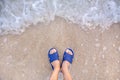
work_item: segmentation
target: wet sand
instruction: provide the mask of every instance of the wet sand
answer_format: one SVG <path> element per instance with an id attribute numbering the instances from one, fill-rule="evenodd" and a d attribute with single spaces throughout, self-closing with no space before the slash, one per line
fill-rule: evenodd
<path id="1" fill-rule="evenodd" d="M 64 20 L 60 18 L 56 18 L 56 20 L 47 25 L 41 24 L 40 23 L 35 26 L 31 25 L 31 27 L 27 29 L 26 30 L 25 32 L 20 35 L 10 35 L 0 36 L 0 80 L 48 80 L 50 75 L 52 71 L 51 67 L 49 63 L 47 53 L 50 48 L 53 47 L 57 48 L 59 52 L 60 58 L 61 60 L 64 50 L 68 47 L 70 47 L 74 49 L 75 55 L 74 61 L 70 68 L 70 71 L 73 77 L 73 80 L 120 80 L 120 24 L 115 24 L 107 30 L 103 32 L 101 32 L 100 28 L 98 28 L 90 30 L 85 30 L 81 29 L 78 25 L 68 23 Z M 63 77 L 60 75 L 58 80 L 62 80 Z"/>

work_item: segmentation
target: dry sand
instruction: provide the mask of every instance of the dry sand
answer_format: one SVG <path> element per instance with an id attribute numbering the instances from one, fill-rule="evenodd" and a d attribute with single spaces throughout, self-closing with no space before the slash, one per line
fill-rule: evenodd
<path id="1" fill-rule="evenodd" d="M 1 36 L 0 39 L 0 80 L 48 80 L 50 75 L 52 71 L 51 67 L 49 63 L 47 53 L 50 48 L 53 47 L 57 48 L 59 52 L 60 58 L 61 60 L 65 48 L 70 47 L 74 49 L 75 55 L 74 61 L 72 65 L 71 66 L 70 71 L 73 77 L 73 80 L 120 80 L 120 24 L 116 24 L 112 25 L 112 27 L 107 30 L 103 32 L 101 32 L 99 28 L 94 29 L 85 31 L 86 30 L 81 29 L 78 25 L 68 23 L 64 20 L 60 18 L 56 18 L 56 20 L 47 25 L 42 24 L 38 24 L 29 28 L 23 33 L 20 35 L 11 35 Z M 62 80 L 62 76 L 60 75 L 58 80 Z"/>

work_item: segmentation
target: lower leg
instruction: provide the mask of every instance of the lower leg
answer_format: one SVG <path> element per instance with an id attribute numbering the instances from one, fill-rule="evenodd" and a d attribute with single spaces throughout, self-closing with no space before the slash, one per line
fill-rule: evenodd
<path id="1" fill-rule="evenodd" d="M 60 70 L 59 68 L 54 68 L 54 69 L 51 75 L 50 80 L 58 80 L 58 74 Z"/>
<path id="2" fill-rule="evenodd" d="M 62 67 L 62 71 L 64 78 L 64 80 L 72 80 L 71 74 L 70 74 L 69 70 L 70 62 L 66 61 L 63 61 Z M 71 55 L 73 55 L 73 53 L 68 49 L 67 48 L 66 52 Z"/>
<path id="3" fill-rule="evenodd" d="M 72 80 L 72 79 L 71 75 L 69 71 L 69 67 L 70 63 L 66 61 L 64 61 L 62 65 L 62 72 L 64 76 L 64 80 Z"/>
<path id="4" fill-rule="evenodd" d="M 54 61 L 51 63 L 54 68 L 54 69 L 50 77 L 50 80 L 58 80 L 58 74 L 60 70 L 60 62 L 61 61 L 58 60 Z M 50 54 L 52 54 L 57 51 L 54 49 L 50 51 Z"/>

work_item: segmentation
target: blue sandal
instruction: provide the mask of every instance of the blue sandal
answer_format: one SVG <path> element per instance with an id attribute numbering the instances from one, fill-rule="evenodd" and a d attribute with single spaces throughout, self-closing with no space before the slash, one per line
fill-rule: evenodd
<path id="1" fill-rule="evenodd" d="M 54 70 L 54 68 L 52 64 L 51 63 L 56 60 L 59 60 L 59 57 L 57 49 L 53 48 L 52 48 L 48 51 L 48 55 L 49 61 L 53 70 Z M 56 51 L 55 53 L 51 54 L 50 55 L 50 51 L 53 49 L 57 50 Z"/>
<path id="2" fill-rule="evenodd" d="M 69 49 L 72 53 L 72 55 L 70 55 L 70 54 L 66 52 L 66 49 L 63 56 L 62 64 L 64 61 L 67 61 L 72 64 L 74 56 L 74 53 L 72 49 L 70 48 L 66 48 Z"/>

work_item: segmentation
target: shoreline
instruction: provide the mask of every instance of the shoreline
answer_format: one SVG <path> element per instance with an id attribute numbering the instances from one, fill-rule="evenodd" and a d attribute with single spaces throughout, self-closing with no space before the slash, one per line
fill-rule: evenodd
<path id="1" fill-rule="evenodd" d="M 75 52 L 75 58 L 73 63 L 71 66 L 70 71 L 72 75 L 74 80 L 80 80 L 78 79 L 85 80 L 119 80 L 120 78 L 119 74 L 120 74 L 120 45 L 120 23 L 112 25 L 109 29 L 103 32 L 101 32 L 99 28 L 94 29 L 85 31 L 86 30 L 81 29 L 78 25 L 74 24 L 70 24 L 68 23 L 64 20 L 60 18 L 58 18 L 52 22 L 48 25 L 42 24 L 38 24 L 35 26 L 31 25 L 32 27 L 27 28 L 25 32 L 19 35 L 6 35 L 0 36 L 0 80 L 48 80 L 49 76 L 51 72 L 51 67 L 49 63 L 47 54 L 48 50 L 52 47 L 56 47 L 59 51 L 60 59 L 62 59 L 63 51 L 68 47 L 72 47 Z M 60 80 L 63 78 L 61 77 L 60 76 Z"/>

